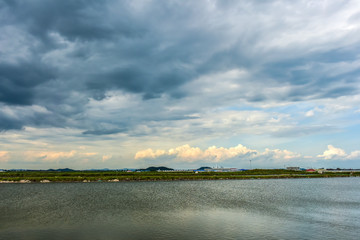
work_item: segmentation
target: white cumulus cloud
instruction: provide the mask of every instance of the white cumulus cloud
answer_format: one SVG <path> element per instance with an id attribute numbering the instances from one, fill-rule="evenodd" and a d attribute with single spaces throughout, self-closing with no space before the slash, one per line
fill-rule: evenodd
<path id="1" fill-rule="evenodd" d="M 284 149 L 286 150 L 274 149 L 268 149 L 268 148 L 260 155 L 268 155 L 272 157 L 274 159 L 288 160 L 298 158 L 302 157 L 301 156 L 301 154 L 295 153 L 291 151 Z"/>
<path id="2" fill-rule="evenodd" d="M 353 160 L 360 159 L 360 151 L 358 150 L 354 151 L 349 154 L 345 152 L 346 151 L 340 148 L 337 148 L 332 145 L 328 145 L 328 149 L 323 152 L 323 154 L 317 156 L 317 157 L 322 158 L 329 160 L 337 159 L 338 160 Z"/>
<path id="3" fill-rule="evenodd" d="M 240 144 L 234 147 L 227 148 L 221 147 L 212 146 L 207 148 L 208 149 L 203 150 L 198 147 L 192 147 L 187 144 L 178 147 L 167 150 L 157 150 L 155 151 L 150 148 L 145 150 L 140 151 L 135 154 L 135 159 L 155 158 L 163 156 L 167 156 L 175 158 L 176 161 L 191 162 L 197 161 L 220 162 L 229 159 L 250 154 L 251 155 L 255 155 L 259 153 L 255 150 L 250 149 Z"/>
<path id="4" fill-rule="evenodd" d="M 340 148 L 337 148 L 331 145 L 328 145 L 328 150 L 325 150 L 322 155 L 318 155 L 318 157 L 326 159 L 342 158 L 346 157 L 346 154 L 344 150 Z"/>

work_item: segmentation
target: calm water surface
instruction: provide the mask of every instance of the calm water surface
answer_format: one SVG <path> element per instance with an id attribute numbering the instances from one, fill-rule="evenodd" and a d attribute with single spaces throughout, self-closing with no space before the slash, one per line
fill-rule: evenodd
<path id="1" fill-rule="evenodd" d="M 0 184 L 0 239 L 119 239 L 360 239 L 360 178 L 334 178 L 326 179 L 235 180 L 211 181 L 91 183 L 12 184 Z"/>

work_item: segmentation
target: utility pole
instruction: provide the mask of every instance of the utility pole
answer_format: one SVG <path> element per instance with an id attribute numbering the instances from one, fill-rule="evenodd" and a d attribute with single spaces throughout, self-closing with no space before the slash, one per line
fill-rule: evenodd
<path id="1" fill-rule="evenodd" d="M 249 160 L 250 162 L 250 170 L 252 170 L 251 160 Z"/>

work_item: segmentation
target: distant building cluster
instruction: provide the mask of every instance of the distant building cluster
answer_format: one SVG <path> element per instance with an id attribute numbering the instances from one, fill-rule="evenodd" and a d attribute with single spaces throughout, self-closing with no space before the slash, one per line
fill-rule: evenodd
<path id="1" fill-rule="evenodd" d="M 316 169 L 311 168 L 305 169 L 307 168 L 293 167 L 288 167 L 286 168 L 287 170 L 298 171 L 315 172 L 320 173 L 320 174 L 328 172 L 329 173 L 339 173 L 344 172 L 342 173 L 360 172 L 360 169 L 339 169 L 341 168 L 333 169 L 326 169 L 322 168 Z"/>

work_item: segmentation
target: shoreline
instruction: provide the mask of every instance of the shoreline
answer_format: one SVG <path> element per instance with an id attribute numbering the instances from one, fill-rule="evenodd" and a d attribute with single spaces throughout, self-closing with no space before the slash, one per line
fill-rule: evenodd
<path id="1" fill-rule="evenodd" d="M 0 184 L 8 184 L 45 183 L 104 183 L 127 182 L 157 182 L 161 181 L 165 182 L 180 181 L 198 181 L 221 180 L 251 180 L 274 179 L 298 179 L 321 178 L 345 178 L 360 177 L 360 176 L 356 175 L 349 174 L 335 175 L 313 174 L 309 175 L 250 175 L 231 177 L 229 176 L 225 177 L 208 177 L 204 176 L 195 178 L 193 177 L 177 177 L 165 179 L 164 178 L 150 177 L 146 179 L 128 178 L 124 178 L 102 179 L 100 178 L 95 180 L 81 179 L 74 180 L 66 179 L 59 178 L 55 180 L 49 180 L 45 178 L 35 180 L 30 178 L 26 179 L 26 178 L 19 180 L 0 180 Z"/>
<path id="2" fill-rule="evenodd" d="M 164 181 L 217 180 L 237 180 L 260 179 L 283 179 L 306 178 L 318 178 L 341 177 L 360 177 L 360 172 L 312 172 L 291 170 L 279 169 L 254 169 L 252 170 L 229 172 L 205 172 L 177 171 L 170 172 L 158 171 L 127 172 L 123 171 L 69 171 L 65 172 L 53 171 L 16 171 L 0 172 L 0 183 L 41 183 L 74 182 L 80 183 L 95 182 L 139 182 L 160 181 Z"/>

